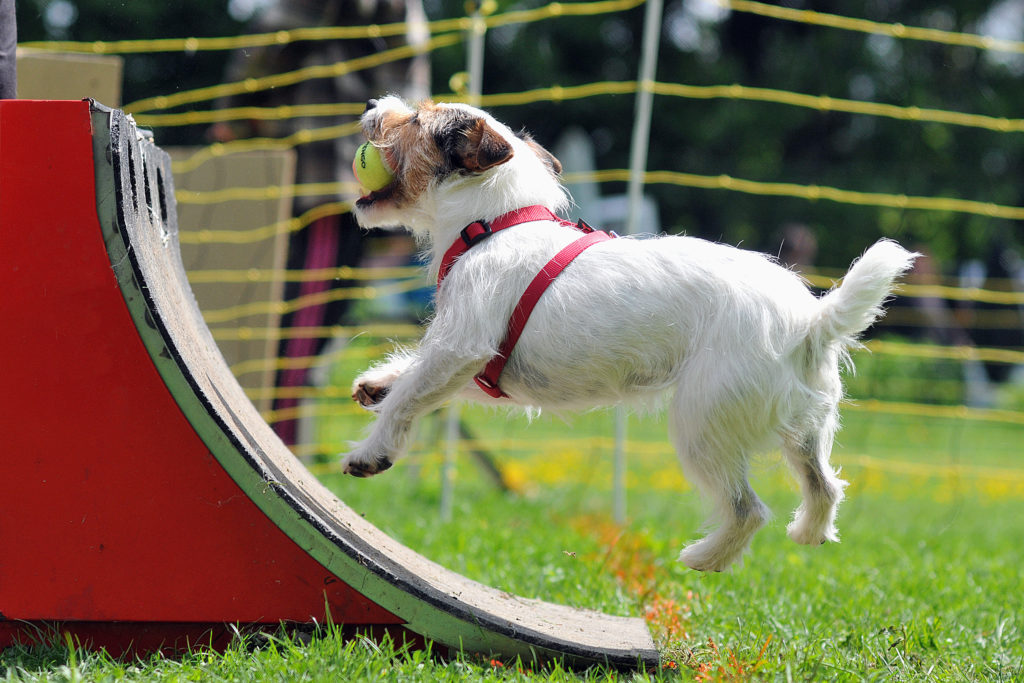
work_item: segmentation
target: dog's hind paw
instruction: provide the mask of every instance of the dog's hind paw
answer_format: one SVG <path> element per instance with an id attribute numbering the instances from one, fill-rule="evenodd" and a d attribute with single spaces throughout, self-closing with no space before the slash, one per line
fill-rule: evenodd
<path id="1" fill-rule="evenodd" d="M 795 543 L 806 545 L 822 545 L 829 541 L 838 542 L 838 532 L 831 523 L 822 523 L 814 524 L 809 521 L 806 516 L 799 516 L 787 526 L 787 534 Z"/>
<path id="2" fill-rule="evenodd" d="M 748 550 L 753 533 L 763 522 L 759 515 L 748 528 L 724 528 L 716 530 L 704 538 L 684 547 L 678 558 L 680 562 L 695 570 L 705 572 L 718 572 L 725 571 L 736 564 L 742 564 L 743 555 Z"/>
<path id="3" fill-rule="evenodd" d="M 733 561 L 716 556 L 715 552 L 710 552 L 709 544 L 703 541 L 699 541 L 684 548 L 679 554 L 678 561 L 692 569 L 703 572 L 722 572 L 729 568 Z"/>

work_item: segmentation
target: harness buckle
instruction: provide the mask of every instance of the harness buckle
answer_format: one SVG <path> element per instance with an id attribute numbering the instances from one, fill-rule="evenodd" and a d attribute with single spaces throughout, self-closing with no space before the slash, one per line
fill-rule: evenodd
<path id="1" fill-rule="evenodd" d="M 483 392 L 493 398 L 508 398 L 508 395 L 504 393 L 496 383 L 482 373 L 480 373 L 474 377 L 474 381 Z"/>
<path id="2" fill-rule="evenodd" d="M 481 241 L 493 235 L 491 226 L 486 220 L 479 220 L 471 223 L 461 230 L 460 236 L 468 249 Z"/>

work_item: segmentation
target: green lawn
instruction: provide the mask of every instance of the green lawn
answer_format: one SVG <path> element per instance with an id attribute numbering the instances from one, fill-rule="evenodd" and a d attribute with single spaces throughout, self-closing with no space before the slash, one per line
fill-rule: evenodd
<path id="1" fill-rule="evenodd" d="M 605 410 L 565 419 L 547 416 L 534 419 L 466 405 L 462 419 L 517 486 L 516 494 L 500 493 L 465 452 L 456 457 L 453 522 L 440 520 L 442 429 L 440 417 L 425 420 L 412 456 L 383 475 L 364 481 L 341 476 L 331 460 L 317 466 L 323 480 L 359 513 L 418 552 L 470 577 L 521 595 L 648 618 L 664 655 L 665 668 L 656 676 L 668 680 L 1024 681 L 1024 460 L 1024 425 L 1001 419 L 896 414 L 862 403 L 844 410 L 844 427 L 832 459 L 851 483 L 838 520 L 843 542 L 814 548 L 794 545 L 783 530 L 799 496 L 778 456 L 768 455 L 757 464 L 753 484 L 777 516 L 756 538 L 744 566 L 723 574 L 697 574 L 674 562 L 681 545 L 699 535 L 704 506 L 679 473 L 659 416 L 632 416 L 629 423 L 628 524 L 619 527 L 610 520 L 612 416 Z M 514 662 L 492 662 L 469 657 L 446 661 L 384 642 L 343 638 L 329 627 L 311 639 L 287 634 L 268 640 L 242 639 L 226 654 L 197 653 L 180 658 L 122 662 L 62 645 L 0 653 L 0 677 L 22 680 L 611 680 L 618 674 L 600 669 L 575 674 L 556 667 L 527 673 Z M 318 438 L 325 443 L 355 439 L 369 419 L 339 397 L 325 400 Z M 339 383 L 348 384 L 354 367 L 366 363 L 356 352 L 337 369 Z"/>
<path id="2" fill-rule="evenodd" d="M 668 659 L 695 676 L 709 663 L 716 677 L 730 676 L 759 663 L 756 678 L 919 680 L 1019 680 L 1024 674 L 1024 591 L 1020 576 L 1024 552 L 1024 477 L 1020 460 L 1022 428 L 851 412 L 834 458 L 851 484 L 840 515 L 841 544 L 814 548 L 798 547 L 785 537 L 784 526 L 799 497 L 778 457 L 766 457 L 758 466 L 754 485 L 776 513 L 776 520 L 758 535 L 744 567 L 724 574 L 698 575 L 673 562 L 682 544 L 697 535 L 704 511 L 698 496 L 676 475 L 673 455 L 652 448 L 661 426 L 656 419 L 632 421 L 629 432 L 647 448 L 630 459 L 629 523 L 620 537 L 609 519 L 611 468 L 605 443 L 588 432 L 610 434 L 610 417 L 602 412 L 583 417 L 591 448 L 564 452 L 557 462 L 531 454 L 503 455 L 526 482 L 527 496 L 497 495 L 465 456 L 458 462 L 456 523 L 438 523 L 439 458 L 421 455 L 421 464 L 400 464 L 390 476 L 364 481 L 329 479 L 339 494 L 374 522 L 419 551 L 471 577 L 517 593 L 620 613 L 643 614 L 653 600 L 669 601 L 682 618 L 684 634 L 659 634 Z M 549 444 L 570 437 L 580 426 L 549 419 L 508 424 L 483 411 L 467 410 L 467 420 L 503 439 Z M 396 499 L 421 501 L 416 514 L 394 510 Z M 665 615 L 652 615 L 656 631 L 664 625 Z M 628 556 L 616 560 L 616 541 Z M 560 471 L 564 481 L 554 482 L 552 469 Z M 533 472 L 541 483 L 529 484 Z"/>

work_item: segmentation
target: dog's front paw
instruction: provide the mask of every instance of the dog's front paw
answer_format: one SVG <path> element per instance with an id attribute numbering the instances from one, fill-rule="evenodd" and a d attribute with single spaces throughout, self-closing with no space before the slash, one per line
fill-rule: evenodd
<path id="1" fill-rule="evenodd" d="M 370 454 L 365 449 L 360 447 L 346 455 L 342 462 L 343 473 L 362 478 L 369 477 L 380 473 L 392 467 L 393 459 L 385 454 Z"/>
<path id="2" fill-rule="evenodd" d="M 371 369 L 360 375 L 354 382 L 352 388 L 352 398 L 362 406 L 371 409 L 379 404 L 387 396 L 398 373 L 382 369 Z"/>
<path id="3" fill-rule="evenodd" d="M 357 380 L 353 387 L 352 398 L 365 408 L 373 408 L 382 401 L 390 390 L 390 384 L 381 385 L 368 382 L 361 382 Z"/>

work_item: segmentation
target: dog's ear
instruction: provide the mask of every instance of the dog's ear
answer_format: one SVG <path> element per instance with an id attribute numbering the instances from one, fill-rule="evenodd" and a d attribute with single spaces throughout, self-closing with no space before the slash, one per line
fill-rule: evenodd
<path id="1" fill-rule="evenodd" d="M 513 152 L 511 144 L 489 125 L 485 119 L 479 118 L 465 131 L 464 139 L 459 147 L 459 158 L 462 166 L 466 169 L 473 172 L 481 172 L 506 162 L 512 158 Z"/>
<path id="2" fill-rule="evenodd" d="M 563 168 L 558 159 L 545 148 L 534 140 L 530 134 L 524 132 L 519 134 L 519 137 L 530 146 L 537 155 L 552 171 L 556 176 L 562 173 Z"/>

